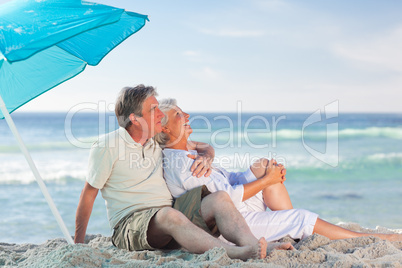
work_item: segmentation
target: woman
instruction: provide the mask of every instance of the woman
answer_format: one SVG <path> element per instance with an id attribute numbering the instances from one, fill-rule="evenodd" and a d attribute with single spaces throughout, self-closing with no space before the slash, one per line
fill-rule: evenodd
<path id="1" fill-rule="evenodd" d="M 332 239 L 340 239 L 367 236 L 374 236 L 392 241 L 402 241 L 402 234 L 371 234 L 354 232 L 329 223 L 319 218 L 317 214 L 301 209 L 293 209 L 288 193 L 284 185 L 286 171 L 282 165 L 278 165 L 274 160 L 261 159 L 255 163 L 246 172 L 228 172 L 220 167 L 213 167 L 210 177 L 194 177 L 190 168 L 193 162 L 193 155 L 197 153 L 187 148 L 188 140 L 192 130 L 188 120 L 189 115 L 181 110 L 174 99 L 166 99 L 159 102 L 159 109 L 166 115 L 162 120 L 162 132 L 156 136 L 157 141 L 163 146 L 164 164 L 164 175 L 167 185 L 175 199 L 192 189 L 204 185 L 212 192 L 220 190 L 227 191 L 235 205 L 247 222 L 255 237 L 264 237 L 269 241 L 274 241 L 286 236 L 296 239 L 302 239 L 314 233 L 320 234 Z M 266 211 L 267 206 L 272 211 Z"/>

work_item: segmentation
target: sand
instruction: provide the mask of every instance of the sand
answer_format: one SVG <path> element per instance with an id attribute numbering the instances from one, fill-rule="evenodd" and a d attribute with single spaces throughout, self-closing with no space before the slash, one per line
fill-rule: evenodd
<path id="1" fill-rule="evenodd" d="M 372 237 L 356 238 L 332 241 L 325 237 L 318 235 L 313 235 L 297 243 L 288 237 L 281 240 L 288 241 L 294 244 L 295 250 L 289 251 L 273 250 L 269 252 L 267 258 L 260 260 L 249 260 L 245 262 L 240 260 L 233 260 L 228 257 L 224 249 L 220 248 L 215 248 L 202 254 L 192 254 L 183 250 L 165 251 L 144 251 L 132 252 L 117 249 L 112 245 L 110 237 L 106 237 L 99 235 L 87 235 L 86 244 L 74 245 L 68 245 L 64 239 L 52 239 L 40 245 L 30 244 L 12 244 L 0 243 L 0 266 L 11 267 L 147 267 L 161 266 L 166 267 L 219 267 L 223 266 L 238 267 L 402 267 L 402 242 L 391 242 Z M 402 233 L 402 229 L 394 230 L 378 227 L 374 230 L 363 228 L 356 224 L 345 224 L 341 226 L 358 231 L 376 233 L 380 232 L 387 233 Z"/>

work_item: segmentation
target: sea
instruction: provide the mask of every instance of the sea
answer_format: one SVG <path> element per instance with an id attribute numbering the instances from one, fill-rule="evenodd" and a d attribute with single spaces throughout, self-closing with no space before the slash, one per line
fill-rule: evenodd
<path id="1" fill-rule="evenodd" d="M 402 229 L 402 114 L 370 114 L 342 113 L 326 114 L 324 110 L 312 114 L 304 113 L 191 113 L 190 122 L 193 132 L 190 139 L 211 144 L 215 149 L 215 164 L 233 171 L 243 171 L 256 160 L 263 157 L 274 158 L 285 165 L 287 171 L 285 184 L 295 208 L 303 208 L 318 213 L 321 218 L 335 224 L 352 222 L 368 228 L 385 227 L 391 229 Z M 60 112 L 47 113 L 25 112 L 14 112 L 12 117 L 71 235 L 74 235 L 76 209 L 85 180 L 90 147 L 98 137 L 118 128 L 114 115 L 110 113 Z M 0 242 L 11 243 L 42 243 L 47 240 L 63 236 L 18 145 L 5 120 L 0 120 Z M 110 236 L 111 232 L 107 218 L 104 200 L 99 192 L 86 233 Z"/>

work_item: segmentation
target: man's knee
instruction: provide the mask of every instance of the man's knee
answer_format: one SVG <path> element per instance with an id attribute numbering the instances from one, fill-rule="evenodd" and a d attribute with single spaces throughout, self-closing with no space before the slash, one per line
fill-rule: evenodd
<path id="1" fill-rule="evenodd" d="M 214 215 L 217 213 L 222 211 L 222 209 L 228 209 L 228 205 L 234 207 L 234 205 L 229 195 L 229 194 L 224 191 L 217 191 L 203 198 L 202 202 L 201 203 L 201 209 L 203 216 L 204 219 L 209 219 L 209 217 L 204 217 L 204 216 L 209 215 Z"/>
<path id="2" fill-rule="evenodd" d="M 217 215 L 224 213 L 230 212 L 230 207 L 232 206 L 234 210 L 235 208 L 232 201 L 230 197 L 226 192 L 222 191 L 218 191 L 208 195 L 202 199 L 200 213 L 202 218 L 207 225 L 214 224 Z"/>
<path id="3" fill-rule="evenodd" d="M 156 219 L 157 220 L 157 224 L 159 224 L 163 225 L 168 228 L 172 226 L 181 226 L 185 224 L 189 221 L 184 214 L 183 214 L 179 211 L 173 208 L 169 207 L 164 207 L 158 211 Z"/>
<path id="4" fill-rule="evenodd" d="M 147 236 L 147 240 L 150 246 L 154 248 L 163 248 L 167 246 L 171 243 L 174 236 L 175 231 L 183 225 L 186 219 L 183 220 L 184 215 L 178 211 L 170 207 L 164 207 L 159 210 L 154 216 L 151 220 L 148 227 Z"/>
<path id="5" fill-rule="evenodd" d="M 215 204 L 219 204 L 219 203 L 227 201 L 231 201 L 231 199 L 228 193 L 224 191 L 219 191 L 212 193 L 205 197 L 202 201 L 202 202 L 206 201 L 207 202 L 211 202 Z"/>

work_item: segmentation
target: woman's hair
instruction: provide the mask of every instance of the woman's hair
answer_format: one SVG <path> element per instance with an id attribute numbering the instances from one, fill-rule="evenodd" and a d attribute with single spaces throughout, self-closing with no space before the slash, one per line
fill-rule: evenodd
<path id="1" fill-rule="evenodd" d="M 177 103 L 176 99 L 170 98 L 166 98 L 168 99 L 163 99 L 159 101 L 159 109 L 165 114 L 165 118 L 164 116 L 161 121 L 162 127 L 166 126 L 168 122 L 167 112 L 177 107 Z M 159 132 L 161 133 L 156 134 L 155 139 L 159 144 L 163 149 L 169 140 L 169 136 L 163 132 Z"/>
<path id="2" fill-rule="evenodd" d="M 115 113 L 120 127 L 127 128 L 132 124 L 129 118 L 130 114 L 134 113 L 134 115 L 141 117 L 142 115 L 142 110 L 144 101 L 149 97 L 153 96 L 157 96 L 157 91 L 152 87 L 141 84 L 134 87 L 126 87 L 121 90 L 117 98 L 115 106 Z"/>

